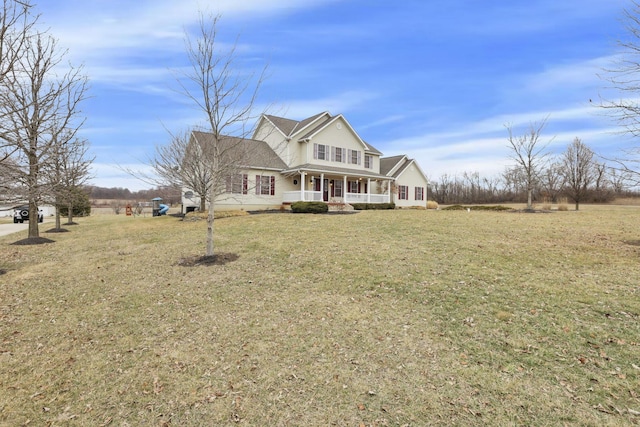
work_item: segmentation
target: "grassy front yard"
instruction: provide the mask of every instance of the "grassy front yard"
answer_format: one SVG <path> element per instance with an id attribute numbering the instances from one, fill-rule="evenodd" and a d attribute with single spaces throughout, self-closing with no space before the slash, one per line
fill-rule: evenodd
<path id="1" fill-rule="evenodd" d="M 57 241 L 52 245 L 10 246 L 27 234 L 0 237 L 0 314 L 0 425 L 219 425 L 288 426 L 559 425 L 623 426 L 640 424 L 640 208 L 580 206 L 584 210 L 543 214 L 451 211 L 364 211 L 354 215 L 264 214 L 216 220 L 217 252 L 238 255 L 238 259 L 223 265 L 186 267 L 178 264 L 183 258 L 204 254 L 205 222 L 183 222 L 171 217 L 131 217 L 108 215 L 80 218 L 70 232 L 44 236 Z"/>

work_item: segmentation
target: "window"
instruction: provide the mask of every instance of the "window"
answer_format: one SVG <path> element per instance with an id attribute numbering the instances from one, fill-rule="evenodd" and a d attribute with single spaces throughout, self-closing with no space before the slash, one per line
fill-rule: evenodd
<path id="1" fill-rule="evenodd" d="M 356 164 L 360 165 L 361 163 L 361 152 L 357 150 L 347 150 L 348 162 L 348 163 L 352 164 Z"/>
<path id="2" fill-rule="evenodd" d="M 424 187 L 415 187 L 415 200 L 424 200 Z"/>
<path id="3" fill-rule="evenodd" d="M 225 191 L 228 193 L 237 194 L 247 194 L 248 184 L 248 176 L 245 174 L 235 174 L 226 178 L 226 187 Z"/>
<path id="4" fill-rule="evenodd" d="M 364 158 L 364 167 L 368 169 L 373 169 L 373 159 L 371 155 L 365 155 Z"/>
<path id="5" fill-rule="evenodd" d="M 398 187 L 398 199 L 401 200 L 408 200 L 408 186 L 400 185 Z"/>
<path id="6" fill-rule="evenodd" d="M 256 175 L 256 195 L 275 195 L 275 176 L 264 176 Z"/>
<path id="7" fill-rule="evenodd" d="M 329 146 L 321 144 L 314 143 L 314 159 L 323 160 L 329 160 Z"/>
<path id="8" fill-rule="evenodd" d="M 349 185 L 348 190 L 349 193 L 359 193 L 359 182 L 357 181 L 349 181 Z"/>
<path id="9" fill-rule="evenodd" d="M 332 149 L 332 161 L 339 162 L 344 162 L 345 160 L 344 149 L 340 147 L 331 147 Z"/>

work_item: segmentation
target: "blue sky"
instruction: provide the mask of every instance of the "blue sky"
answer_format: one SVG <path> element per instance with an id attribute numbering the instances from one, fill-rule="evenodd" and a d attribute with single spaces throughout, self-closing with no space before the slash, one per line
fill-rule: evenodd
<path id="1" fill-rule="evenodd" d="M 87 120 L 80 135 L 88 139 L 95 158 L 93 184 L 106 187 L 150 188 L 148 184 L 121 172 L 122 167 L 141 169 L 156 147 L 169 141 L 167 130 L 179 131 L 204 121 L 202 116 L 177 90 L 175 73 L 187 64 L 184 49 L 184 32 L 196 28 L 199 9 L 222 14 L 219 41 L 231 43 L 239 36 L 240 65 L 256 71 L 269 62 L 269 77 L 261 90 L 260 105 L 273 105 L 271 113 L 300 120 L 323 111 L 344 115 L 361 137 L 387 155 L 406 154 L 416 159 L 430 179 L 473 171 L 487 177 L 499 175 L 510 162 L 505 124 L 511 124 L 516 134 L 526 131 L 530 123 L 549 118 L 542 140 L 553 140 L 549 148 L 560 153 L 576 136 L 598 153 L 609 155 L 634 141 L 615 133 L 615 124 L 588 101 L 613 97 L 601 75 L 619 52 L 616 41 L 625 35 L 621 10 L 631 4 L 626 0 L 535 0 L 531 1 L 425 0 L 382 1 L 370 0 L 227 0 L 212 1 L 170 0 L 40 0 L 37 4 L 42 22 L 69 52 L 68 59 L 75 65 L 83 64 L 91 83 L 90 97 L 82 107 Z"/>

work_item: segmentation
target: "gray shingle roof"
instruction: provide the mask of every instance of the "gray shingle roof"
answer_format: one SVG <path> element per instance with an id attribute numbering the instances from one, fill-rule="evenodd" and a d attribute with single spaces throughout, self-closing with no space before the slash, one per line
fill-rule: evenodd
<path id="1" fill-rule="evenodd" d="M 401 155 L 396 156 L 388 157 L 380 159 L 380 173 L 384 175 L 388 175 L 393 168 L 401 161 L 407 156 Z"/>
<path id="2" fill-rule="evenodd" d="M 370 171 L 359 169 L 353 169 L 329 166 L 305 163 L 307 164 L 297 165 L 282 171 L 283 174 L 292 173 L 297 173 L 300 171 L 312 171 L 320 173 L 335 173 L 350 176 L 359 176 L 375 178 L 387 178 L 383 175 Z"/>
<path id="3" fill-rule="evenodd" d="M 276 169 L 281 170 L 287 167 L 286 163 L 280 158 L 266 142 L 257 140 L 228 136 L 222 136 L 219 142 L 222 151 L 226 151 L 230 157 L 239 163 L 241 167 Z M 197 140 L 207 144 L 212 144 L 214 141 L 214 134 L 205 132 L 194 131 L 193 135 Z"/>
<path id="4" fill-rule="evenodd" d="M 323 112 L 310 117 L 300 121 L 269 115 L 264 115 L 286 136 L 290 136 L 301 129 L 302 129 L 309 124 L 325 113 Z"/>
<path id="5" fill-rule="evenodd" d="M 299 122 L 295 120 L 269 115 L 264 116 L 269 119 L 285 136 L 289 136 L 293 130 L 297 126 Z"/>

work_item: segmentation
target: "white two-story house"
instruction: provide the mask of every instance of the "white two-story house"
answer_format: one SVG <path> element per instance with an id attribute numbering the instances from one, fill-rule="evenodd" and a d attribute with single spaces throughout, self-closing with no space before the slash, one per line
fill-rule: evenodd
<path id="1" fill-rule="evenodd" d="M 395 203 L 396 207 L 425 207 L 427 197 L 427 178 L 417 162 L 404 156 L 383 157 L 381 152 L 363 140 L 342 115 L 331 116 L 327 111 L 299 121 L 268 115 L 261 116 L 251 139 L 242 140 L 248 154 L 241 167 L 242 173 L 229 178 L 226 193 L 216 200 L 216 209 L 242 209 L 246 210 L 275 209 L 295 201 L 322 201 L 336 205 L 356 203 Z M 199 206 L 199 196 L 187 188 L 183 193 L 183 209 L 188 212 Z M 194 132 L 193 137 L 206 138 L 206 133 Z M 253 152 L 261 152 L 259 156 L 250 155 Z"/>

